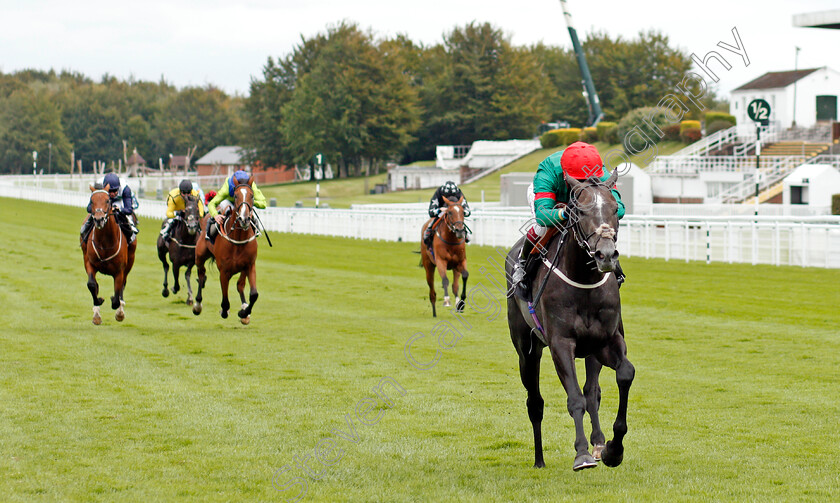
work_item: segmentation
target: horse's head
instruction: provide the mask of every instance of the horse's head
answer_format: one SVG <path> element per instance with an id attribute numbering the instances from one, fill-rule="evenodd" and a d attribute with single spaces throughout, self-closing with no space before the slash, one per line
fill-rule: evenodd
<path id="1" fill-rule="evenodd" d="M 248 230 L 251 225 L 251 216 L 254 200 L 254 195 L 252 186 L 254 177 L 250 177 L 247 182 L 237 185 L 234 190 L 234 194 L 236 218 L 235 226 L 241 230 Z"/>
<path id="2" fill-rule="evenodd" d="M 101 189 L 97 189 L 94 185 L 90 185 L 91 195 L 90 200 L 91 216 L 97 229 L 103 229 L 112 211 L 112 207 L 109 192 L 110 186 L 108 185 Z"/>
<path id="3" fill-rule="evenodd" d="M 198 205 L 198 199 L 190 194 L 183 197 L 185 201 L 184 219 L 188 233 L 194 236 L 199 229 L 200 219 Z"/>
<path id="4" fill-rule="evenodd" d="M 610 190 L 615 185 L 619 172 L 616 169 L 605 183 L 593 177 L 581 182 L 570 177 L 566 180 L 571 190 L 570 207 L 568 211 L 570 216 L 572 229 L 575 239 L 584 251 L 594 260 L 598 270 L 603 273 L 609 272 L 615 269 L 619 254 L 616 245 L 616 235 L 618 228 L 618 205 Z"/>
<path id="5" fill-rule="evenodd" d="M 465 239 L 467 230 L 464 222 L 463 195 L 459 200 L 455 201 L 444 199 L 447 207 L 444 213 L 444 217 L 446 224 L 449 229 L 456 237 L 459 241 Z"/>

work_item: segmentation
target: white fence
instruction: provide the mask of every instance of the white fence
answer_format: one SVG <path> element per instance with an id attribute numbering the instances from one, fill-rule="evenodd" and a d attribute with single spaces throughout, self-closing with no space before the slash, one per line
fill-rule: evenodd
<path id="1" fill-rule="evenodd" d="M 834 268 L 840 268 L 840 217 L 781 217 L 753 216 L 701 217 L 628 215 L 622 220 L 618 238 L 619 249 L 623 255 L 672 260 L 787 265 Z M 397 206 L 393 209 L 356 209 L 268 208 L 259 213 L 267 230 L 272 231 L 393 241 L 420 242 L 421 225 L 428 219 L 424 208 L 410 208 Z M 523 233 L 528 220 L 528 209 L 493 207 L 476 208 L 466 224 L 473 230 L 471 243 L 479 245 L 510 247 Z M 40 188 L 20 188 L 0 181 L 0 196 L 83 207 L 87 205 L 89 196 L 77 191 L 62 191 Z M 164 202 L 144 199 L 136 212 L 142 216 L 161 219 L 165 213 Z"/>

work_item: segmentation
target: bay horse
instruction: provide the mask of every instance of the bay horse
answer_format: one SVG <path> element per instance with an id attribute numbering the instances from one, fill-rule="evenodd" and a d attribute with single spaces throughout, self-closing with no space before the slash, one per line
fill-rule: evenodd
<path id="1" fill-rule="evenodd" d="M 200 232 L 195 251 L 195 260 L 198 276 L 198 290 L 192 310 L 196 316 L 202 312 L 202 293 L 206 280 L 205 261 L 214 259 L 219 269 L 222 297 L 220 317 L 227 318 L 230 307 L 228 296 L 229 281 L 235 274 L 241 273 L 236 286 L 242 303 L 238 315 L 242 324 L 247 325 L 250 321 L 250 315 L 258 296 L 256 282 L 257 234 L 252 222 L 254 195 L 252 187 L 254 177 L 250 177 L 247 183 L 237 185 L 234 190 L 234 209 L 232 213 L 228 212 L 215 240 L 215 244 L 208 241 L 204 232 Z M 244 291 L 246 276 L 250 286 L 249 300 L 246 302 Z M 204 225 L 209 225 L 209 213 L 204 220 Z"/>
<path id="2" fill-rule="evenodd" d="M 159 236 L 157 242 L 158 256 L 163 265 L 164 273 L 162 296 L 167 298 L 169 294 L 168 283 L 169 264 L 167 260 L 167 253 L 172 263 L 173 273 L 173 282 L 172 293 L 176 294 L 180 289 L 179 278 L 181 266 L 186 266 L 184 277 L 188 292 L 186 305 L 193 305 L 193 298 L 191 286 L 191 272 L 195 262 L 195 255 L 196 243 L 201 230 L 201 221 L 197 198 L 188 194 L 185 198 L 185 206 L 182 217 L 176 220 L 170 232 L 169 238 L 165 241 L 163 236 Z M 167 223 L 163 222 L 162 227 Z"/>
<path id="3" fill-rule="evenodd" d="M 117 218 L 108 193 L 110 186 L 105 184 L 104 189 L 98 189 L 91 185 L 90 190 L 91 213 L 89 217 L 93 219 L 94 225 L 83 249 L 84 266 L 88 276 L 87 286 L 93 299 L 93 324 L 101 325 L 100 307 L 104 301 L 99 295 L 99 285 L 96 279 L 97 272 L 114 277 L 114 294 L 111 298 L 111 308 L 116 310 L 115 318 L 119 323 L 125 319 L 124 290 L 128 275 L 133 266 L 137 244 L 136 240 L 130 243 L 120 228 Z"/>
<path id="4" fill-rule="evenodd" d="M 464 222 L 463 196 L 457 201 L 450 201 L 444 198 L 447 207 L 444 211 L 433 234 L 431 247 L 426 246 L 422 240 L 425 230 L 431 223 L 431 219 L 424 224 L 421 230 L 421 262 L 426 272 L 426 278 L 429 288 L 429 297 L 433 310 L 433 316 L 436 317 L 436 293 L 434 285 L 434 273 L 436 269 L 441 278 L 444 295 L 443 307 L 451 306 L 448 290 L 449 281 L 447 275 L 447 270 L 453 270 L 452 292 L 456 299 L 456 312 L 463 312 L 466 295 L 466 286 L 469 275 L 466 263 L 466 236 L 469 231 Z M 463 290 L 459 300 L 459 277 L 463 277 Z"/>
<path id="5" fill-rule="evenodd" d="M 609 189 L 614 186 L 618 174 L 615 170 L 606 183 L 594 178 L 584 181 L 568 179 L 572 195 L 567 211 L 569 217 L 542 257 L 538 254 L 530 256 L 540 262 L 532 285 L 533 311 L 530 304 L 517 297 L 508 297 L 508 320 L 511 339 L 518 354 L 521 380 L 527 391 L 527 410 L 533 429 L 536 468 L 544 467 L 541 428 L 544 401 L 539 390 L 540 361 L 544 347 L 548 347 L 558 375 L 567 395 L 567 408 L 574 421 L 576 456 L 572 467 L 575 471 L 596 466 L 599 460 L 609 467 L 619 466 L 623 458 L 623 439 L 627 431 L 626 417 L 629 391 L 635 374 L 634 367 L 627 358 L 618 285 L 614 272 L 618 257 L 615 238 L 618 227 L 617 204 Z M 613 426 L 614 439 L 606 443 L 598 417 L 601 395 L 599 375 L 603 365 L 615 369 L 619 395 L 618 413 Z M 514 290 L 511 281 L 512 270 L 526 236 L 520 239 L 508 254 L 506 268 L 509 292 Z M 579 386 L 575 366 L 575 358 L 585 358 L 586 379 L 582 393 Z M 590 440 L 594 449 L 590 455 L 584 431 L 583 415 L 589 413 L 592 427 Z"/>

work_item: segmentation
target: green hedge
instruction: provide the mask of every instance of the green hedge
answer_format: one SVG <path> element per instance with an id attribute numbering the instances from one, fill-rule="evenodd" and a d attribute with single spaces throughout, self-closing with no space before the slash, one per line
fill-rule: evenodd
<path id="1" fill-rule="evenodd" d="M 558 130 L 560 137 L 560 145 L 568 145 L 575 142 L 580 140 L 581 134 L 581 128 L 567 128 L 565 129 L 560 129 Z"/>
<path id="2" fill-rule="evenodd" d="M 639 141 L 658 143 L 661 139 L 656 131 L 650 126 L 651 120 L 655 126 L 661 130 L 663 130 L 669 125 L 668 114 L 662 109 L 658 107 L 645 107 L 632 110 L 625 115 L 619 122 L 615 129 L 617 137 L 617 142 L 624 144 L 628 135 L 636 126 L 647 138 L 634 134 L 630 136 L 630 141 L 636 143 Z M 637 145 L 633 144 L 630 149 L 637 149 L 646 148 L 651 145 Z M 628 145 L 624 145 L 626 151 Z"/>
<path id="3" fill-rule="evenodd" d="M 709 134 L 708 131 L 709 125 L 715 122 L 720 121 L 725 121 L 729 123 L 730 127 L 736 125 L 736 120 L 735 116 L 722 112 L 715 112 L 711 111 L 706 113 L 704 119 L 706 126 L 707 130 L 707 134 Z"/>
<path id="4" fill-rule="evenodd" d="M 700 129 L 701 127 L 700 121 L 694 120 L 683 120 L 680 124 L 680 135 L 687 129 Z"/>
<path id="5" fill-rule="evenodd" d="M 729 121 L 721 120 L 716 120 L 710 123 L 708 121 L 706 124 L 706 134 L 707 136 L 721 130 L 729 129 L 733 125 Z"/>
<path id="6" fill-rule="evenodd" d="M 581 141 L 589 143 L 593 143 L 599 140 L 596 127 L 585 127 L 583 131 L 580 136 Z"/>
<path id="7" fill-rule="evenodd" d="M 835 194 L 833 195 L 832 196 L 832 215 L 840 215 L 840 194 Z"/>
<path id="8" fill-rule="evenodd" d="M 601 141 L 611 144 L 617 143 L 616 134 L 616 128 L 617 124 L 615 122 L 601 121 L 596 126 L 597 137 Z"/>
<path id="9" fill-rule="evenodd" d="M 551 130 L 540 136 L 540 141 L 542 148 L 554 148 L 560 145 L 560 137 L 559 130 Z"/>

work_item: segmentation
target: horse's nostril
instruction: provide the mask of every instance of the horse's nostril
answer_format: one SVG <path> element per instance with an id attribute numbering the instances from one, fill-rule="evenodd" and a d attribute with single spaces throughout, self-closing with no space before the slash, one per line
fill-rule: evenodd
<path id="1" fill-rule="evenodd" d="M 595 256 L 598 260 L 603 260 L 605 257 L 605 255 L 600 251 L 596 251 Z"/>
<path id="2" fill-rule="evenodd" d="M 613 252 L 612 256 L 613 260 L 617 260 L 619 256 L 619 252 L 617 250 Z"/>

